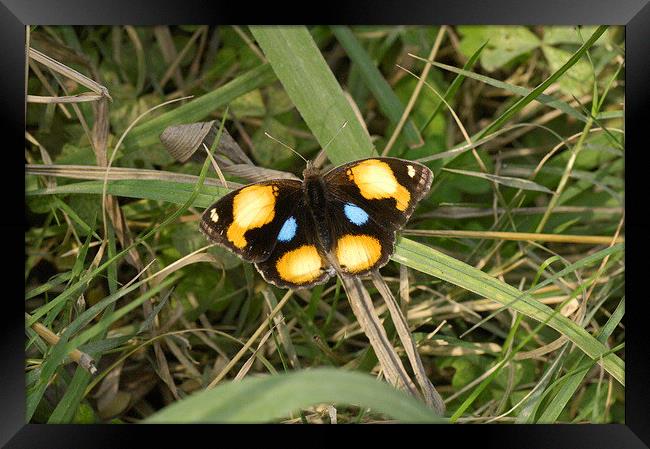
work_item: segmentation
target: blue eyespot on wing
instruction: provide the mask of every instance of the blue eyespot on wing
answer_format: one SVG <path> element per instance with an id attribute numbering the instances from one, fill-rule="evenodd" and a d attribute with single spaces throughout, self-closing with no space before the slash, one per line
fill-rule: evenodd
<path id="1" fill-rule="evenodd" d="M 351 203 L 346 203 L 344 206 L 344 212 L 349 221 L 358 226 L 364 225 L 369 220 L 369 215 L 361 208 Z"/>
<path id="2" fill-rule="evenodd" d="M 292 240 L 295 236 L 297 231 L 297 223 L 295 218 L 292 216 L 286 220 L 281 229 L 278 235 L 277 240 L 284 242 L 288 242 Z"/>

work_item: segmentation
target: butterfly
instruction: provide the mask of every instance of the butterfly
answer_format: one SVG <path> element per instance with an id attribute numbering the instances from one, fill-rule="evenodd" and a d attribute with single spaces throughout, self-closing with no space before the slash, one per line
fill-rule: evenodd
<path id="1" fill-rule="evenodd" d="M 266 281 L 282 288 L 306 288 L 323 283 L 337 273 L 344 276 L 359 276 L 384 266 L 394 250 L 396 232 L 404 226 L 418 203 L 429 191 L 433 177 L 431 170 L 422 164 L 402 159 L 386 157 L 373 157 L 340 165 L 322 174 L 309 160 L 303 174 L 303 180 L 277 179 L 254 183 L 231 192 L 206 209 L 200 220 L 200 229 L 209 240 L 230 250 L 246 261 L 252 262 Z"/>

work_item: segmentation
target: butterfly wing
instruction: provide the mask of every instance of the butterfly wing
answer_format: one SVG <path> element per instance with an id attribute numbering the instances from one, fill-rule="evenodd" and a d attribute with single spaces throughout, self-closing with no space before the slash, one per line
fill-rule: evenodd
<path id="1" fill-rule="evenodd" d="M 331 252 L 337 262 L 342 273 L 350 275 L 362 275 L 387 263 L 393 251 L 395 239 L 395 229 L 382 223 L 379 212 L 366 212 L 371 208 L 357 205 L 361 202 L 346 195 L 329 198 L 327 209 L 330 220 L 330 231 L 332 238 L 332 245 Z"/>
<path id="2" fill-rule="evenodd" d="M 324 282 L 336 272 L 321 252 L 314 221 L 305 200 L 301 182 L 294 180 L 273 180 L 249 185 L 228 194 L 207 209 L 201 217 L 200 229 L 210 240 L 231 250 L 247 261 L 253 262 L 265 280 L 280 287 L 297 288 L 309 287 Z M 329 248 L 343 274 L 360 275 L 382 266 L 387 262 L 393 251 L 395 232 L 405 224 L 417 204 L 429 190 L 433 176 L 428 168 L 418 163 L 394 158 L 369 158 L 337 167 L 322 176 L 328 193 L 326 220 L 330 230 L 333 246 Z"/>
<path id="3" fill-rule="evenodd" d="M 277 240 L 273 252 L 266 260 L 256 263 L 256 267 L 266 281 L 283 288 L 304 288 L 313 286 L 327 281 L 335 272 L 331 266 L 320 252 L 312 216 L 304 202 L 304 198 L 300 198 L 296 203 L 291 215 L 285 220 L 282 228 L 277 236 Z"/>
<path id="4" fill-rule="evenodd" d="M 285 180 L 281 179 L 251 184 L 234 191 L 224 196 L 211 206 L 206 209 L 201 218 L 200 229 L 211 241 L 227 248 L 249 262 L 261 262 L 270 256 L 278 242 L 277 238 L 284 224 L 291 214 L 298 201 L 302 199 L 302 182 L 295 180 Z"/>
<path id="5" fill-rule="evenodd" d="M 356 161 L 334 168 L 323 176 L 328 192 L 328 212 L 331 216 L 330 222 L 333 244 L 332 251 L 338 262 L 343 273 L 351 275 L 360 275 L 385 265 L 393 252 L 396 232 L 405 224 L 413 212 L 417 204 L 429 191 L 433 177 L 431 170 L 427 167 L 415 162 L 394 158 L 371 158 L 363 160 Z"/>

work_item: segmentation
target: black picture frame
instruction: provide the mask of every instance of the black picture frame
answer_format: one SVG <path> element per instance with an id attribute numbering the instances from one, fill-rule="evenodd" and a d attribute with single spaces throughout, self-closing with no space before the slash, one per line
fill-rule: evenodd
<path id="1" fill-rule="evenodd" d="M 637 448 L 650 446 L 650 339 L 644 327 L 647 323 L 647 295 L 643 278 L 649 246 L 646 229 L 650 223 L 645 210 L 647 165 L 641 159 L 648 146 L 644 131 L 650 105 L 650 0 L 525 0 L 507 0 L 472 2 L 468 0 L 403 1 L 329 1 L 325 5 L 297 4 L 282 8 L 275 2 L 262 3 L 185 0 L 178 2 L 159 0 L 154 2 L 78 0 L 0 0 L 1 65 L 0 82 L 2 123 L 7 127 L 3 137 L 5 170 L 2 177 L 3 184 L 4 216 L 0 224 L 5 247 L 10 247 L 5 256 L 4 280 L 3 324 L 0 328 L 0 408 L 0 444 L 9 447 L 71 448 L 76 447 L 128 447 L 137 437 L 162 439 L 170 445 L 177 441 L 193 444 L 197 436 L 224 434 L 225 426 L 187 426 L 180 431 L 173 426 L 103 425 L 48 425 L 25 424 L 24 326 L 23 290 L 5 289 L 22 276 L 21 265 L 8 259 L 24 253 L 24 242 L 17 236 L 26 229 L 23 199 L 13 192 L 22 181 L 19 166 L 24 166 L 24 156 L 19 160 L 25 140 L 25 26 L 35 24 L 51 25 L 158 24 L 222 24 L 245 23 L 267 24 L 364 23 L 399 24 L 556 24 L 560 25 L 593 24 L 625 25 L 626 43 L 626 97 L 625 114 L 626 172 L 625 187 L 626 239 L 634 243 L 626 248 L 626 291 L 628 310 L 624 319 L 627 343 L 625 350 L 626 374 L 625 425 L 440 425 L 433 429 L 422 425 L 413 430 L 423 433 L 424 443 L 466 446 L 468 438 L 479 439 L 480 447 L 573 448 Z M 289 431 L 340 434 L 346 426 L 298 426 L 302 429 Z M 400 434 L 395 426 L 356 426 L 359 431 L 381 437 L 387 432 Z M 273 441 L 279 426 L 263 426 L 273 428 L 254 433 Z"/>

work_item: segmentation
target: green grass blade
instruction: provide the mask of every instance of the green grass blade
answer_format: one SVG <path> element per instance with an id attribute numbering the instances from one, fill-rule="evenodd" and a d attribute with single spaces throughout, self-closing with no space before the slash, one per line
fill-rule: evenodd
<path id="1" fill-rule="evenodd" d="M 184 204 L 192 195 L 195 185 L 187 183 L 158 180 L 112 180 L 107 183 L 107 194 L 133 198 L 163 201 L 175 204 Z M 55 187 L 48 189 L 43 189 L 27 192 L 27 195 L 68 194 L 102 194 L 103 181 L 84 181 Z M 192 206 L 201 207 L 207 207 L 213 203 L 219 198 L 231 190 L 211 185 L 202 185 L 198 195 L 193 201 Z"/>
<path id="2" fill-rule="evenodd" d="M 503 176 L 495 175 L 487 173 L 445 168 L 442 170 L 449 172 L 469 176 L 477 177 L 489 181 L 493 181 L 499 184 L 523 190 L 527 190 L 538 191 L 546 193 L 553 194 L 554 192 L 543 186 L 534 182 L 525 179 Z"/>
<path id="3" fill-rule="evenodd" d="M 56 406 L 47 422 L 50 423 L 71 423 L 85 396 L 86 389 L 89 383 L 93 378 L 88 371 L 81 367 L 77 367 L 75 373 L 62 398 Z M 117 264 L 112 264 L 107 269 L 108 284 L 110 294 L 115 294 L 117 290 Z M 108 255 L 110 259 L 116 255 L 116 244 L 114 231 L 110 221 L 108 224 Z M 102 353 L 106 350 L 92 350 L 92 348 L 82 348 L 81 350 L 92 356 L 98 365 L 101 360 Z M 101 320 L 103 322 L 114 309 L 115 303 L 111 303 L 104 310 Z M 107 331 L 98 336 L 92 343 L 102 342 L 106 336 Z"/>
<path id="4" fill-rule="evenodd" d="M 529 95 L 534 90 L 511 84 L 483 75 L 475 73 L 465 69 L 460 69 L 456 67 L 433 61 L 432 65 L 445 70 L 458 74 L 458 75 L 473 79 L 498 88 L 503 89 L 518 95 L 525 96 Z M 587 117 L 575 109 L 565 102 L 548 95 L 540 94 L 534 99 L 548 106 L 559 110 L 581 121 L 586 122 Z"/>
<path id="5" fill-rule="evenodd" d="M 74 417 L 75 413 L 83 399 L 86 387 L 92 378 L 91 374 L 81 367 L 77 367 L 74 375 L 67 387 L 64 395 L 55 408 L 48 420 L 48 424 L 55 424 L 70 423 Z"/>
<path id="6" fill-rule="evenodd" d="M 73 350 L 84 344 L 99 335 L 103 335 L 109 328 L 115 322 L 157 294 L 164 289 L 173 286 L 183 275 L 177 272 L 171 275 L 153 288 L 149 289 L 142 295 L 134 299 L 119 309 L 109 313 L 98 323 L 90 327 L 85 329 L 67 343 L 67 348 L 68 352 Z M 124 295 L 119 294 L 106 297 L 111 298 L 111 302 L 102 304 L 105 306 L 116 301 L 119 297 Z M 139 287 L 140 283 L 136 283 L 130 287 L 137 286 Z"/>
<path id="7" fill-rule="evenodd" d="M 584 379 L 591 368 L 592 364 L 586 365 L 584 369 L 579 369 L 583 364 L 584 355 L 580 355 L 573 365 L 577 369 L 570 373 L 566 374 L 562 384 L 558 392 L 549 403 L 547 408 L 543 412 L 537 421 L 540 423 L 549 423 L 556 422 L 560 414 L 567 404 L 574 396 L 577 390 L 583 383 Z M 606 323 L 601 329 L 597 338 L 602 344 L 606 343 L 608 337 L 611 335 L 622 319 L 625 312 L 625 301 L 622 299 L 615 310 Z"/>
<path id="8" fill-rule="evenodd" d="M 465 79 L 465 76 L 459 73 L 454 79 L 446 91 L 443 96 L 445 102 L 450 103 L 453 98 Z M 463 67 L 464 70 L 469 71 L 474 65 L 479 58 L 483 50 L 487 44 L 487 40 L 472 54 Z M 439 101 L 436 107 L 419 131 L 423 132 L 426 129 L 436 116 L 445 105 L 444 101 Z"/>
<path id="9" fill-rule="evenodd" d="M 567 318 L 554 312 L 551 308 L 535 300 L 531 296 L 471 266 L 417 242 L 402 238 L 393 256 L 393 260 L 461 287 L 477 294 L 505 305 L 523 314 L 546 324 L 567 337 L 592 359 L 603 357 L 603 367 L 619 382 L 624 386 L 624 362 L 614 354 L 605 354 L 610 350 L 575 323 Z"/>
<path id="10" fill-rule="evenodd" d="M 89 225 L 82 219 L 79 216 L 69 205 L 55 197 L 53 203 L 60 209 L 64 212 L 76 223 L 81 227 L 86 234 L 94 234 L 94 238 L 95 237 L 99 239 L 99 237 Z"/>
<path id="11" fill-rule="evenodd" d="M 416 399 L 365 374 L 344 371 L 327 368 L 321 368 L 259 378 L 247 378 L 238 382 L 230 382 L 193 395 L 169 406 L 145 420 L 146 423 L 187 423 L 208 422 L 231 423 L 258 423 L 269 422 L 287 416 L 292 412 L 301 408 L 323 403 L 340 403 L 364 406 L 404 422 L 439 422 L 443 420 Z"/>
<path id="12" fill-rule="evenodd" d="M 73 275 L 71 271 L 68 271 L 55 276 L 45 283 L 31 290 L 25 295 L 25 299 L 27 300 L 45 293 L 54 287 L 63 283 L 70 280 Z"/>
<path id="13" fill-rule="evenodd" d="M 390 121 L 393 126 L 397 125 L 404 111 L 404 107 L 368 54 L 349 28 L 344 26 L 332 26 L 331 30 L 345 50 L 349 57 L 357 66 L 366 86 L 376 99 L 382 111 Z M 422 145 L 423 141 L 418 130 L 413 121 L 409 119 L 405 124 L 403 130 L 405 140 L 410 147 L 417 147 Z"/>
<path id="14" fill-rule="evenodd" d="M 250 30 L 261 47 L 286 91 L 321 146 L 326 145 L 347 120 L 347 125 L 326 149 L 331 163 L 338 164 L 371 156 L 374 150 L 372 142 L 357 118 L 352 108 L 346 99 L 341 88 L 307 29 L 301 26 L 251 26 Z"/>
<path id="15" fill-rule="evenodd" d="M 124 140 L 124 152 L 154 144 L 159 143 L 159 136 L 167 126 L 199 121 L 206 118 L 209 114 L 231 102 L 236 98 L 256 89 L 270 84 L 276 79 L 271 68 L 268 64 L 263 64 L 247 72 L 209 93 L 192 100 L 187 103 L 135 127 Z"/>

